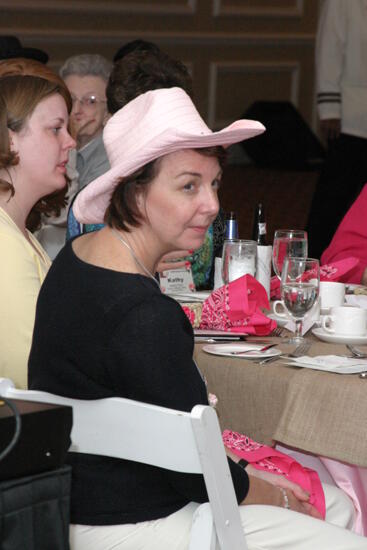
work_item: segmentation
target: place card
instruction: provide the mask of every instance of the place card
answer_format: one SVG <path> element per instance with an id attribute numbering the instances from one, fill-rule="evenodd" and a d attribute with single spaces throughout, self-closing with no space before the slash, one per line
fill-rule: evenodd
<path id="1" fill-rule="evenodd" d="M 193 279 L 191 267 L 178 268 L 180 269 L 167 270 L 163 272 L 159 275 L 161 289 L 163 293 L 169 294 L 187 292 L 195 292 L 195 285 Z"/>

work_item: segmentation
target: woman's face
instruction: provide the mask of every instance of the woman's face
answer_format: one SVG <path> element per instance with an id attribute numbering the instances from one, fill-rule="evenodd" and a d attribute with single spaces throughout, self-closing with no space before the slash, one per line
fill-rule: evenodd
<path id="1" fill-rule="evenodd" d="M 22 191 L 21 187 L 26 183 L 28 189 L 37 199 L 63 188 L 66 183 L 66 166 L 69 150 L 75 146 L 75 142 L 67 131 L 68 114 L 65 102 L 61 95 L 55 94 L 44 99 L 38 104 L 26 123 L 24 128 L 18 133 L 10 131 L 11 149 L 17 152 L 19 157 L 19 163 L 15 168 L 14 186 Z"/>
<path id="2" fill-rule="evenodd" d="M 150 185 L 145 196 L 140 198 L 141 208 L 150 229 L 164 250 L 180 250 L 197 249 L 203 244 L 207 230 L 217 215 L 219 209 L 218 192 L 222 171 L 216 158 L 203 155 L 193 150 L 182 150 L 166 155 L 160 159 L 158 167 L 159 172 Z"/>
<path id="3" fill-rule="evenodd" d="M 74 75 L 70 75 L 65 78 L 65 82 L 71 94 L 73 102 L 73 106 L 71 114 L 71 119 L 76 130 L 78 138 L 82 146 L 86 144 L 101 133 L 107 118 L 106 95 L 106 83 L 101 77 L 90 75 L 82 76 Z"/>

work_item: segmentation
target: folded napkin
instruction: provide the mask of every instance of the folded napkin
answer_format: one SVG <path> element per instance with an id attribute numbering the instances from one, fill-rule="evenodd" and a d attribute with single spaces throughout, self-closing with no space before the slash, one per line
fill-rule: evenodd
<path id="1" fill-rule="evenodd" d="M 342 374 L 353 374 L 367 371 L 367 360 L 355 358 L 350 358 L 334 355 L 325 355 L 321 356 L 314 356 L 316 357 L 303 356 L 296 358 L 287 358 L 287 364 L 317 370 Z"/>
<path id="2" fill-rule="evenodd" d="M 345 275 L 351 271 L 359 264 L 360 260 L 354 257 L 349 257 L 330 264 L 325 264 L 320 267 L 320 281 L 332 281 L 336 282 L 343 278 Z M 277 276 L 273 276 L 271 280 L 270 287 L 270 294 L 272 299 L 280 299 L 280 281 Z M 312 278 L 312 272 L 311 270 L 305 278 L 306 281 L 308 278 Z"/>
<path id="3" fill-rule="evenodd" d="M 228 430 L 224 430 L 222 434 L 224 445 L 230 449 L 235 454 L 244 459 L 254 467 L 259 470 L 267 471 L 273 474 L 280 475 L 299 485 L 310 494 L 309 502 L 318 510 L 324 519 L 326 511 L 324 493 L 320 479 L 316 471 L 303 466 L 290 456 L 271 447 L 258 443 L 247 436 L 239 433 Z"/>
<path id="4" fill-rule="evenodd" d="M 272 332 L 276 327 L 276 322 L 265 316 L 262 312 L 262 308 L 269 309 L 270 307 L 267 295 L 263 286 L 252 276 L 248 274 L 234 280 L 234 281 L 215 290 L 203 304 L 200 327 L 202 329 L 212 329 L 230 332 L 236 332 L 260 335 L 266 335 Z"/>

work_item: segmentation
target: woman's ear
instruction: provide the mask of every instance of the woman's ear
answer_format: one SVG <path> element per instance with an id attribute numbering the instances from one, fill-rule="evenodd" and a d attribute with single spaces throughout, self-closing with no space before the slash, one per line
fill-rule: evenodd
<path id="1" fill-rule="evenodd" d="M 17 134 L 13 131 L 10 129 L 8 129 L 9 148 L 11 152 L 16 152 Z"/>
<path id="2" fill-rule="evenodd" d="M 145 194 L 143 190 L 141 189 L 136 192 L 136 203 L 139 210 L 139 211 L 142 215 L 145 214 Z"/>

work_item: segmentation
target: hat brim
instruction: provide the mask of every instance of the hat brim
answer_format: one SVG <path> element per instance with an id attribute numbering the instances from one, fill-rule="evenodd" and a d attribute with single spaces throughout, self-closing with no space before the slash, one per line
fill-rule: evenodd
<path id="1" fill-rule="evenodd" d="M 259 135 L 265 131 L 265 127 L 260 122 L 249 120 L 238 120 L 220 131 L 199 135 L 189 134 L 176 129 L 167 129 L 157 137 L 156 135 L 150 143 L 146 143 L 143 148 L 132 157 L 127 154 L 125 159 L 86 186 L 78 195 L 73 206 L 73 212 L 77 220 L 82 223 L 103 223 L 105 212 L 108 206 L 115 187 L 120 179 L 130 175 L 146 164 L 158 158 L 182 149 L 197 149 L 216 146 L 227 147 L 231 145 Z"/>
<path id="2" fill-rule="evenodd" d="M 20 48 L 10 51 L 4 56 L 0 54 L 0 60 L 8 59 L 21 58 L 32 59 L 40 62 L 46 64 L 48 61 L 49 57 L 47 53 L 35 48 Z"/>

